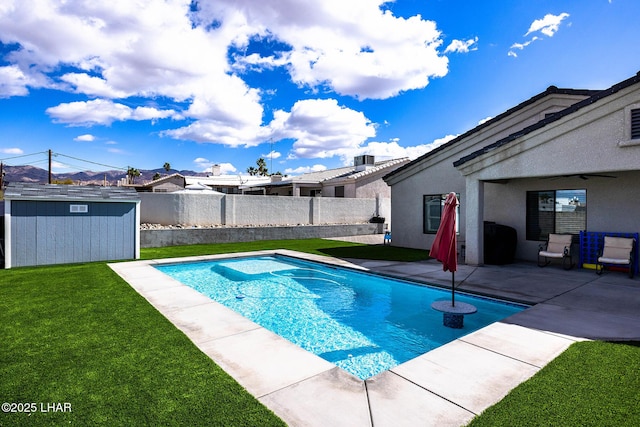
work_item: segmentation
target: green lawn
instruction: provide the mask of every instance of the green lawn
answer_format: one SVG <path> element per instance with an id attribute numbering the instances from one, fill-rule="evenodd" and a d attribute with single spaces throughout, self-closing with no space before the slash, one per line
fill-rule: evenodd
<path id="1" fill-rule="evenodd" d="M 515 388 L 508 396 L 473 420 L 468 426 L 479 427 L 556 426 L 591 426 L 595 427 L 608 426 L 625 426 L 634 427 L 640 425 L 640 346 L 636 343 L 580 342 L 572 345 L 561 355 L 551 362 L 528 381 Z"/>
<path id="2" fill-rule="evenodd" d="M 103 263 L 0 271 L 0 334 L 3 338 L 0 350 L 0 395 L 2 402 L 36 403 L 39 409 L 34 413 L 0 413 L 0 425 L 57 426 L 61 425 L 156 426 L 178 425 L 191 426 L 208 425 L 231 426 L 278 426 L 285 425 L 193 345 L 186 337 Z M 72 412 L 40 412 L 39 404 L 70 403 Z"/>
<path id="3" fill-rule="evenodd" d="M 205 244 L 172 247 L 166 248 L 148 248 L 141 251 L 141 259 L 154 259 L 172 257 L 203 255 L 239 252 L 260 250 L 287 249 L 316 254 L 344 258 L 353 258 L 383 260 L 405 261 L 409 262 L 428 259 L 428 251 L 394 247 L 386 245 L 365 245 L 334 240 L 316 239 L 298 240 L 255 241 L 242 243 Z"/>
<path id="4" fill-rule="evenodd" d="M 0 270 L 0 401 L 36 405 L 34 413 L 0 413 L 0 425 L 96 425 L 275 426 L 284 424 L 203 354 L 178 330 L 132 289 L 104 263 Z M 472 425 L 637 425 L 639 420 L 640 346 L 588 342 L 576 344 L 533 378 L 516 389 L 501 402 L 474 420 Z M 281 248 L 349 258 L 412 260 L 426 259 L 427 252 L 379 245 L 369 246 L 317 239 L 189 246 L 142 250 L 145 259 Z M 43 412 L 51 403 L 71 406 L 71 412 Z"/>

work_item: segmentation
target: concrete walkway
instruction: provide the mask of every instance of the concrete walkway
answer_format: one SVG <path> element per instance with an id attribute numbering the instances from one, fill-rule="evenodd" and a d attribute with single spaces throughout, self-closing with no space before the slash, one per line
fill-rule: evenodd
<path id="1" fill-rule="evenodd" d="M 477 414 L 500 400 L 512 389 L 533 375 L 575 341 L 594 338 L 640 340 L 640 280 L 630 279 L 623 273 L 605 273 L 602 277 L 589 270 L 565 270 L 552 266 L 541 269 L 534 265 L 522 264 L 479 267 L 460 266 L 455 278 L 459 289 L 537 304 L 529 309 L 470 334 L 367 380 L 362 381 L 159 272 L 152 266 L 168 260 L 109 264 L 113 269 L 181 330 L 206 354 L 262 402 L 291 426 L 458 426 L 466 424 Z M 320 260 L 414 280 L 450 286 L 452 274 L 443 272 L 436 261 L 406 263 L 383 261 L 331 259 L 317 256 Z M 280 250 L 274 252 L 314 259 L 311 255 Z M 221 256 L 187 258 L 183 260 L 213 259 Z"/>

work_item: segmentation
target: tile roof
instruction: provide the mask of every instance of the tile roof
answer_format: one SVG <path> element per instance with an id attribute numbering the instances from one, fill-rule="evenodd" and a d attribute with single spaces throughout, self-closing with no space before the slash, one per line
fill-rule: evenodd
<path id="1" fill-rule="evenodd" d="M 233 186 L 250 185 L 258 183 L 266 183 L 271 181 L 270 177 L 245 175 L 239 174 L 235 175 L 217 175 L 204 177 L 200 176 L 185 176 L 186 185 L 190 184 L 201 183 L 210 186 Z"/>
<path id="2" fill-rule="evenodd" d="M 354 167 L 350 167 L 351 171 L 347 174 L 350 179 L 357 179 L 389 168 L 393 166 L 400 165 L 408 163 L 409 159 L 405 157 L 405 158 L 394 159 L 380 162 L 376 162 L 373 167 L 369 167 L 363 170 L 358 170 Z M 340 177 L 335 177 L 332 179 L 347 177 L 347 176 L 342 176 Z"/>
<path id="3" fill-rule="evenodd" d="M 454 145 L 480 131 L 526 107 L 552 94 L 587 96 L 591 97 L 601 91 L 596 90 L 561 88 L 554 86 L 549 86 L 546 90 L 515 106 L 502 113 L 462 134 L 442 145 L 428 152 L 408 163 L 391 172 L 384 177 L 384 180 L 428 158 L 433 155 Z"/>
<path id="4" fill-rule="evenodd" d="M 174 178 L 180 178 L 184 179 L 185 178 L 182 174 L 178 173 L 172 173 L 174 174 L 167 175 L 148 182 L 143 185 L 148 186 L 152 186 L 163 182 L 172 180 Z"/>
<path id="5" fill-rule="evenodd" d="M 73 201 L 135 201 L 140 199 L 137 193 L 133 188 L 119 187 L 83 186 L 67 185 L 26 183 L 19 182 L 8 184 L 4 192 L 4 198 L 10 200 L 52 200 L 56 201 L 60 200 Z"/>
<path id="6" fill-rule="evenodd" d="M 634 76 L 616 84 L 605 90 L 598 91 L 593 95 L 562 110 L 534 124 L 497 141 L 454 162 L 453 165 L 456 167 L 461 165 L 492 150 L 507 144 L 521 137 L 545 126 L 579 110 L 587 106 L 591 105 L 628 87 L 640 82 L 640 71 Z"/>
<path id="7" fill-rule="evenodd" d="M 295 183 L 318 184 L 332 180 L 345 179 L 357 179 L 367 175 L 379 172 L 394 166 L 400 165 L 409 161 L 408 157 L 377 162 L 373 165 L 363 170 L 358 170 L 356 166 L 349 166 L 302 174 L 302 175 L 285 178 L 280 181 L 249 185 L 244 186 L 247 187 L 278 186 L 286 186 Z"/>

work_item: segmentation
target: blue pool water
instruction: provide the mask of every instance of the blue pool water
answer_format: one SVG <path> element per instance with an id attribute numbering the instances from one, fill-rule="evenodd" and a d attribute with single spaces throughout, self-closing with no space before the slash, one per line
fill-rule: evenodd
<path id="1" fill-rule="evenodd" d="M 443 314 L 430 308 L 433 301 L 452 298 L 450 291 L 343 268 L 276 255 L 156 266 L 159 270 L 264 327 L 362 379 L 368 378 L 526 308 L 527 307 L 463 294 L 456 292 L 456 300 L 474 305 L 478 310 L 476 314 L 465 316 L 463 329 L 454 329 L 443 326 Z"/>

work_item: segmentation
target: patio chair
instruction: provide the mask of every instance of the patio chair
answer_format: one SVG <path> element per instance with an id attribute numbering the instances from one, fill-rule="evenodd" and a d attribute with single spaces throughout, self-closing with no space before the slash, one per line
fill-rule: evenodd
<path id="1" fill-rule="evenodd" d="M 635 238 L 631 238 L 604 236 L 604 244 L 599 254 L 596 265 L 596 273 L 600 275 L 603 272 L 605 264 L 619 266 L 628 266 L 628 273 L 630 278 L 633 278 L 635 272 L 634 255 Z"/>
<path id="2" fill-rule="evenodd" d="M 572 235 L 568 234 L 550 234 L 547 242 L 540 245 L 538 255 L 538 267 L 544 267 L 549 265 L 552 259 L 561 259 L 563 268 L 567 270 L 571 269 L 574 265 L 572 261 L 571 253 Z"/>

